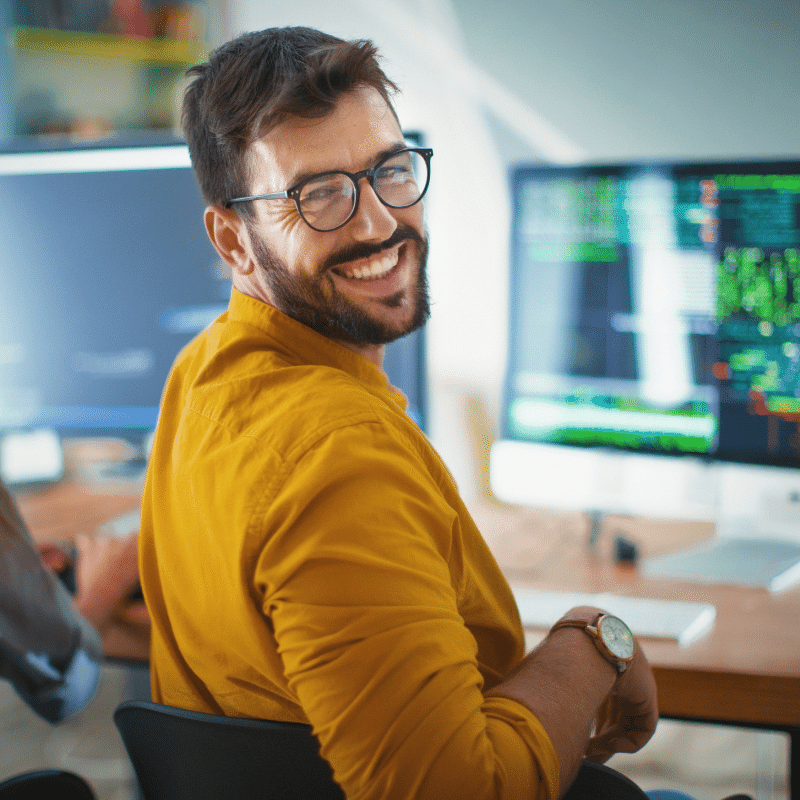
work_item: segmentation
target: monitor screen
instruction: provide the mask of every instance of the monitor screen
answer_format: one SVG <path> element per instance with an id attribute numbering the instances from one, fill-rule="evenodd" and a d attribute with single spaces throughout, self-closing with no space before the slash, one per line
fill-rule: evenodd
<path id="1" fill-rule="evenodd" d="M 161 392 L 172 363 L 179 350 L 226 308 L 231 288 L 230 274 L 209 242 L 202 223 L 204 205 L 191 168 L 186 146 L 179 141 L 143 146 L 36 147 L 0 153 L 0 243 L 3 290 L 0 296 L 0 431 L 51 428 L 65 437 L 115 435 L 141 445 L 155 426 Z M 425 380 L 423 333 L 418 333 L 387 347 L 386 366 L 391 380 L 410 397 L 411 412 L 424 427 Z"/>
<path id="2" fill-rule="evenodd" d="M 512 173 L 513 203 L 509 356 L 502 425 L 504 439 L 665 455 L 684 455 L 763 465 L 800 466 L 800 161 L 796 162 L 662 164 L 518 168 Z"/>

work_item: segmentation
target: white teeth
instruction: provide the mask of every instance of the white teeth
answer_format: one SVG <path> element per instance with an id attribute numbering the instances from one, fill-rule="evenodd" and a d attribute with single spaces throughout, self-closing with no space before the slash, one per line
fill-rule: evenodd
<path id="1" fill-rule="evenodd" d="M 345 277 L 353 279 L 374 279 L 382 276 L 389 272 L 397 263 L 397 254 L 389 254 L 370 263 L 362 267 L 355 267 L 344 273 Z"/>

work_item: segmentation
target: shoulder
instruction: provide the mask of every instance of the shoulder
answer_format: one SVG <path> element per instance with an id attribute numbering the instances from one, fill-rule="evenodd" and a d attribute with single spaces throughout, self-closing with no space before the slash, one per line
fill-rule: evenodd
<path id="1" fill-rule="evenodd" d="M 435 473 L 437 459 L 423 433 L 408 415 L 402 397 L 387 385 L 360 379 L 344 369 L 328 365 L 303 363 L 295 354 L 250 326 L 238 326 L 235 337 L 225 331 L 226 325 L 212 326 L 186 347 L 176 361 L 162 404 L 159 426 L 177 463 L 194 468 L 200 462 L 231 462 L 237 471 L 246 462 L 250 476 L 259 471 L 274 474 L 322 446 L 358 455 L 362 465 L 376 449 L 388 449 L 400 459 L 431 462 Z"/>
<path id="2" fill-rule="evenodd" d="M 252 369 L 239 369 L 214 376 L 207 373 L 194 383 L 187 395 L 187 410 L 226 427 L 238 436 L 268 436 L 282 430 L 292 430 L 293 440 L 304 429 L 320 429 L 359 422 L 379 422 L 388 409 L 355 379 L 342 370 L 327 366 L 288 364 L 268 355 L 254 363 Z"/>
<path id="3" fill-rule="evenodd" d="M 365 385 L 344 370 L 328 366 L 291 364 L 270 351 L 256 356 L 248 352 L 249 365 L 239 359 L 233 368 L 209 364 L 186 380 L 178 381 L 180 388 L 165 395 L 159 427 L 172 431 L 171 440 L 179 439 L 183 465 L 207 457 L 231 459 L 236 462 L 247 459 L 253 471 L 257 464 L 272 472 L 281 464 L 297 463 L 308 453 L 323 445 L 359 455 L 361 463 L 376 448 L 388 448 L 399 457 L 417 460 L 424 457 L 430 445 L 394 393 Z"/>

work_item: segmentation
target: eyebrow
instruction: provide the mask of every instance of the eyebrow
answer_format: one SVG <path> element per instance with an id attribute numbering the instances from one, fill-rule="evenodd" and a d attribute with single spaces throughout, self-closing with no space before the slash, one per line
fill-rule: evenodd
<path id="1" fill-rule="evenodd" d="M 332 168 L 333 169 L 301 172 L 294 176 L 290 182 L 287 188 L 292 188 L 305 181 L 315 176 L 327 174 L 333 172 L 350 172 L 347 170 Z M 400 141 L 384 149 L 377 154 L 372 161 L 372 166 L 376 165 L 384 159 L 397 152 L 405 149 L 409 147 L 407 142 L 400 140 Z"/>

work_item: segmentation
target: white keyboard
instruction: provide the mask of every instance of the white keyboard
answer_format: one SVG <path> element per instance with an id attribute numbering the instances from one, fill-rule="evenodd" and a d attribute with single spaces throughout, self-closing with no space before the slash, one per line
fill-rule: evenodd
<path id="1" fill-rule="evenodd" d="M 624 596 L 610 593 L 581 593 L 561 591 L 547 591 L 516 587 L 512 587 L 522 621 L 523 626 L 548 630 L 569 608 L 585 605 L 597 607 L 622 618 L 637 637 L 675 640 L 681 645 L 686 646 L 709 632 L 715 622 L 716 610 L 712 604 Z"/>

